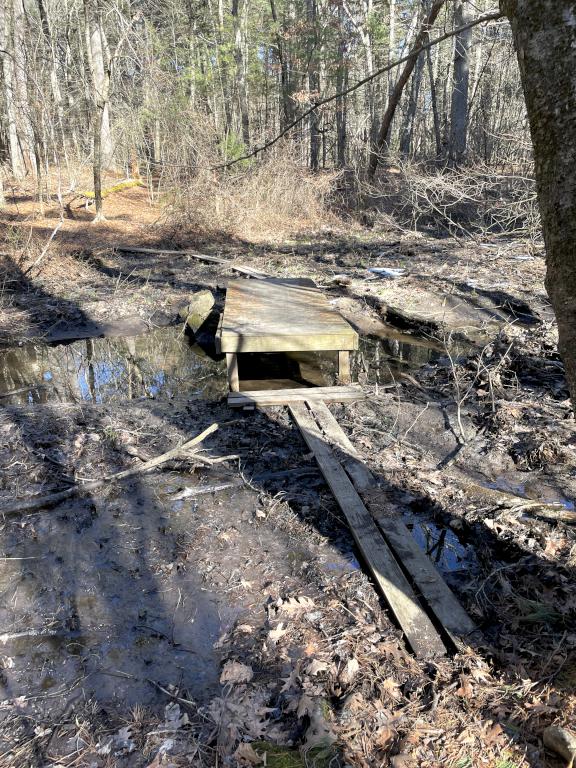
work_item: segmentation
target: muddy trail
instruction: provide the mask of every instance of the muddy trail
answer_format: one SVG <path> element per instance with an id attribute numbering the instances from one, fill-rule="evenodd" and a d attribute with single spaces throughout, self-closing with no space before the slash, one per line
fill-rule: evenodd
<path id="1" fill-rule="evenodd" d="M 312 277 L 362 336 L 351 370 L 368 397 L 359 403 L 329 406 L 390 501 L 479 627 L 478 639 L 433 662 L 415 660 L 371 584 L 344 519 L 287 410 L 233 411 L 226 406 L 225 363 L 214 351 L 214 332 L 232 270 L 196 258 L 139 254 L 74 242 L 40 269 L 31 269 L 15 255 L 4 262 L 6 276 L 0 320 L 1 506 L 132 468 L 218 423 L 200 454 L 171 461 L 155 471 L 32 513 L 6 516 L 2 519 L 0 764 L 87 766 L 271 765 L 520 766 L 562 765 L 541 741 L 547 725 L 570 725 L 575 713 L 576 643 L 575 429 L 542 282 L 542 260 L 519 243 L 492 242 L 467 253 L 459 243 L 384 233 L 367 238 L 331 236 L 275 247 L 183 242 L 166 232 L 157 246 L 194 248 L 267 272 Z M 333 385 L 336 361 L 329 355 L 245 356 L 239 376 L 253 388 Z M 196 335 L 186 330 L 180 313 L 193 294 L 208 287 L 215 297 L 214 311 Z M 150 233 L 137 244 L 150 248 Z"/>

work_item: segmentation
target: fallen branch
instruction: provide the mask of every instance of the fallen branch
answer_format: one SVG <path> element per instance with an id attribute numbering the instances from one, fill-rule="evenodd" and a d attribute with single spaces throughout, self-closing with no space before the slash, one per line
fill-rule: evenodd
<path id="1" fill-rule="evenodd" d="M 10 515 L 34 510 L 43 507 L 52 506 L 83 491 L 90 491 L 112 482 L 129 478 L 148 471 L 171 459 L 183 454 L 202 442 L 207 437 L 218 429 L 218 425 L 214 423 L 198 436 L 171 450 L 142 464 L 138 467 L 126 470 L 100 479 L 77 484 L 63 491 L 46 495 L 33 497 L 6 508 L 0 508 L 0 515 Z"/>
<path id="2" fill-rule="evenodd" d="M 214 485 L 190 487 L 185 488 L 181 491 L 171 496 L 172 501 L 182 500 L 197 496 L 215 493 L 232 488 L 243 486 L 242 480 L 235 480 L 233 481 Z"/>
<path id="3" fill-rule="evenodd" d="M 49 249 L 51 243 L 53 239 L 63 224 L 63 220 L 61 219 L 56 226 L 52 232 L 49 238 L 41 252 L 38 258 L 23 272 L 23 276 L 28 275 L 32 269 L 39 265 L 45 256 Z"/>

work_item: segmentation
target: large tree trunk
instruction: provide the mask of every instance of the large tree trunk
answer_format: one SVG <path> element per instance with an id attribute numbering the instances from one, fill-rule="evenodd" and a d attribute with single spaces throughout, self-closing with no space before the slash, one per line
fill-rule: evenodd
<path id="1" fill-rule="evenodd" d="M 469 87 L 469 60 L 472 37 L 472 27 L 458 33 L 455 40 L 453 79 L 453 87 L 451 103 L 451 116 L 449 154 L 449 160 L 452 165 L 457 165 L 464 160 L 467 146 Z M 471 21 L 473 15 L 471 5 L 467 0 L 459 0 L 456 4 L 454 16 L 454 26 L 457 28 L 465 25 Z"/>
<path id="2" fill-rule="evenodd" d="M 564 363 L 573 406 L 576 410 L 576 117 L 576 10 L 573 0 L 501 0 L 501 7 L 510 19 L 522 79 L 534 150 L 536 182 L 547 256 L 546 287 L 557 318 L 559 333 L 559 347 Z"/>
<path id="3" fill-rule="evenodd" d="M 32 120 L 32 111 L 28 91 L 28 70 L 26 58 L 26 37 L 24 4 L 22 0 L 13 0 L 13 29 L 14 45 L 13 49 L 14 99 L 16 114 L 16 121 L 18 137 L 27 172 L 34 174 L 37 168 L 36 145 Z"/>

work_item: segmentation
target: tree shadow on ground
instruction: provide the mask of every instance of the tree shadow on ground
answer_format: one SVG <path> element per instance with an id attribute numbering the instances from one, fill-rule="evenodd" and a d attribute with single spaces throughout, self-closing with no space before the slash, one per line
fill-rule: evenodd
<path id="1" fill-rule="evenodd" d="M 199 606 L 203 622 L 174 639 L 174 612 L 181 592 L 201 593 L 207 587 L 199 583 L 192 566 L 174 580 L 163 573 L 174 561 L 174 539 L 166 540 L 162 531 L 173 523 L 157 496 L 158 476 L 150 482 L 142 477 L 101 496 L 85 494 L 54 509 L 7 521 L 2 537 L 6 555 L 31 559 L 16 560 L 4 586 L 4 627 L 47 630 L 47 636 L 15 638 L 4 649 L 8 656 L 15 650 L 16 666 L 4 673 L 4 700 L 33 696 L 15 715 L 22 724 L 22 740 L 31 738 L 30 723 L 37 715 L 46 719 L 57 701 L 56 719 L 70 716 L 76 699 L 93 698 L 100 708 L 136 703 L 157 704 L 171 698 L 155 690 L 150 680 L 179 691 L 202 688 L 217 692 L 218 663 L 212 646 L 224 622 L 210 599 Z M 526 723 L 519 724 L 515 687 L 520 679 L 530 679 L 533 690 L 555 682 L 550 667 L 553 652 L 564 654 L 571 613 L 555 609 L 563 600 L 570 610 L 569 591 L 574 581 L 574 571 L 541 559 L 511 542 L 503 549 L 501 540 L 482 522 L 468 532 L 482 552 L 474 566 L 485 569 L 468 581 L 464 572 L 452 584 L 467 607 L 472 608 L 486 639 L 476 649 L 493 661 L 511 688 L 508 700 L 488 703 L 481 716 L 501 725 L 507 733 L 527 738 Z M 184 428 L 199 432 L 213 420 L 224 425 L 212 449 L 216 453 L 240 452 L 242 472 L 256 493 L 285 500 L 290 511 L 354 568 L 358 556 L 350 534 L 298 432 L 284 414 L 230 413 L 223 403 L 191 403 L 181 409 L 152 401 L 145 406 L 155 419 L 155 430 L 171 436 L 183 435 Z M 111 432 L 103 411 L 83 409 L 68 422 L 64 410 L 44 410 L 39 424 L 37 410 L 13 406 L 1 413 L 5 430 L 30 457 L 29 479 L 36 477 L 36 489 L 47 491 L 47 482 L 59 488 L 73 477 L 82 452 L 95 436 Z M 372 466 L 386 498 L 405 509 L 405 489 L 392 475 Z M 98 449 L 91 462 L 95 472 L 114 471 L 127 456 Z M 440 535 L 448 529 L 442 509 L 433 509 Z M 538 605 L 555 603 L 547 618 L 538 620 Z M 224 573 L 220 588 L 228 591 L 228 564 L 224 559 L 219 567 Z M 431 504 L 425 497 L 412 500 L 412 513 Z M 538 726 L 555 719 L 557 709 L 541 713 Z M 282 708 L 281 693 L 274 687 L 269 704 Z M 38 767 L 50 757 L 38 741 Z M 54 686 L 52 663 L 65 657 Z M 303 548 L 303 542 L 291 547 L 287 538 L 283 556 Z M 534 627 L 535 636 L 526 650 L 526 626 Z M 423 664 L 418 673 L 432 684 L 431 671 Z M 258 675 L 274 677 L 280 669 L 258 669 Z M 480 614 L 472 591 L 481 583 Z M 27 661 L 20 667 L 17 646 L 27 646 L 21 655 Z M 433 699 L 421 708 L 433 717 Z M 331 702 L 337 710 L 344 702 L 336 694 Z M 511 615 L 503 609 L 512 601 L 518 601 Z M 236 513 L 233 496 L 228 499 L 233 520 Z M 183 527 L 191 509 L 180 510 Z M 445 685 L 445 695 L 454 689 L 454 678 Z M 267 588 L 262 581 L 260 599 L 264 603 Z M 244 504 L 255 503 L 255 496 L 247 496 Z M 203 516 L 203 501 L 195 519 Z M 463 668 L 453 668 L 456 680 Z M 23 591 L 22 603 L 13 597 Z M 215 532 L 208 530 L 205 535 L 211 540 Z M 244 605 L 243 618 L 251 614 Z"/>

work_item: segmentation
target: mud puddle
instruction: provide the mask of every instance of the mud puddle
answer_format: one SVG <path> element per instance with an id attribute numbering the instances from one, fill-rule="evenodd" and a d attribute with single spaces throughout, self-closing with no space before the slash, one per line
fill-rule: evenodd
<path id="1" fill-rule="evenodd" d="M 219 399 L 227 390 L 224 362 L 212 357 L 177 328 L 168 327 L 135 337 L 88 339 L 60 344 L 29 343 L 0 352 L 0 402 L 16 404 L 38 404 L 50 402 L 82 402 L 103 403 L 142 398 L 168 399 L 179 396 Z M 335 383 L 337 374 L 337 354 L 327 353 L 247 354 L 239 356 L 241 386 L 243 390 L 307 386 L 327 386 Z M 445 352 L 432 343 L 390 330 L 390 336 L 377 339 L 362 337 L 359 350 L 352 357 L 353 378 L 363 383 L 384 384 L 393 382 L 399 373 L 440 358 Z"/>
<path id="2" fill-rule="evenodd" d="M 82 402 L 103 403 L 145 397 L 152 398 L 169 398 L 181 395 L 189 397 L 197 396 L 212 399 L 220 397 L 227 389 L 224 363 L 212 359 L 177 328 L 171 327 L 154 331 L 140 336 L 121 338 L 96 338 L 55 345 L 29 343 L 0 352 L 0 402 L 27 404 L 53 402 Z"/>
<path id="3" fill-rule="evenodd" d="M 247 627 L 265 612 L 266 594 L 276 594 L 273 582 L 279 579 L 287 594 L 312 594 L 306 570 L 312 560 L 329 576 L 355 571 L 359 566 L 349 553 L 330 545 L 323 548 L 320 560 L 310 545 L 254 517 L 259 495 L 249 488 L 235 488 L 183 499 L 181 490 L 237 478 L 224 472 L 216 480 L 213 471 L 199 478 L 175 473 L 145 478 L 132 485 L 109 490 L 106 498 L 88 497 L 61 505 L 55 510 L 30 517 L 23 525 L 10 526 L 4 532 L 0 562 L 0 717 L 22 696 L 21 704 L 45 711 L 77 697 L 112 706 L 157 705 L 159 686 L 174 686 L 202 704 L 220 693 L 219 639 L 239 623 Z"/>
<path id="4" fill-rule="evenodd" d="M 467 541 L 453 529 L 435 520 L 410 514 L 405 516 L 404 521 L 421 549 L 427 554 L 448 583 L 456 583 L 461 582 L 462 573 L 468 574 L 478 569 L 478 562 L 473 544 Z"/>

